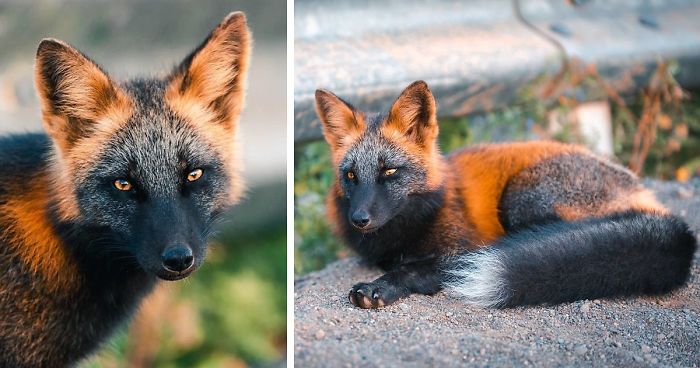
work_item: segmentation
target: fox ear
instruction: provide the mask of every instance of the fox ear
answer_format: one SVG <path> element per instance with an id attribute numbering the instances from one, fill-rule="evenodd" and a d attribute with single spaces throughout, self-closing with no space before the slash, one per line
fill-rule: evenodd
<path id="1" fill-rule="evenodd" d="M 77 50 L 64 42 L 53 39 L 43 39 L 38 47 L 35 66 L 35 81 L 41 104 L 44 123 L 49 134 L 64 148 L 69 146 L 78 139 L 86 137 L 104 120 L 120 120 L 130 113 L 130 101 L 126 94 L 93 62 Z"/>
<path id="2" fill-rule="evenodd" d="M 354 107 L 344 101 L 331 92 L 319 89 L 315 91 L 316 105 L 316 110 L 322 125 L 324 136 L 333 149 L 339 148 L 347 142 L 351 142 L 364 131 L 365 128 L 361 113 L 356 112 Z"/>
<path id="3" fill-rule="evenodd" d="M 191 120 L 203 120 L 222 125 L 227 128 L 234 128 L 244 104 L 245 84 L 251 45 L 251 37 L 247 25 L 245 15 L 241 12 L 233 12 L 228 15 L 210 34 L 201 45 L 190 54 L 176 69 L 169 78 L 169 83 L 166 93 L 166 99 L 172 108 L 178 113 Z"/>
<path id="4" fill-rule="evenodd" d="M 427 84 L 423 81 L 416 81 L 407 87 L 396 100 L 392 106 L 386 124 L 388 128 L 394 129 L 418 144 L 425 145 L 431 143 L 437 138 L 438 130 L 438 126 L 436 114 L 436 106 L 434 98 Z"/>

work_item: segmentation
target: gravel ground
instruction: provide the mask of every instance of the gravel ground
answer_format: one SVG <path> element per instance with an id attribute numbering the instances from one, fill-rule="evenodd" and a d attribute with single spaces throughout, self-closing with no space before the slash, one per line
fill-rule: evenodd
<path id="1" fill-rule="evenodd" d="M 295 364 L 301 367 L 372 366 L 531 366 L 624 366 L 628 367 L 667 366 L 700 367 L 700 263 L 696 254 L 692 276 L 688 286 L 667 296 L 608 300 L 582 301 L 550 307 L 535 307 L 504 310 L 481 309 L 467 305 L 445 292 L 432 296 L 415 295 L 380 310 L 363 310 L 352 306 L 347 299 L 347 293 L 351 286 L 358 282 L 371 280 L 380 275 L 379 271 L 361 265 L 356 258 L 342 260 L 295 280 Z M 695 230 L 700 232 L 700 179 L 688 183 L 646 182 L 674 212 L 684 217 Z"/>

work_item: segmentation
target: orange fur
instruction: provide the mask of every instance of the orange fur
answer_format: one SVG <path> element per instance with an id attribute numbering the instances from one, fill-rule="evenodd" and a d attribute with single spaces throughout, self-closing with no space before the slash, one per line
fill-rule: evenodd
<path id="1" fill-rule="evenodd" d="M 591 217 L 600 217 L 615 213 L 631 210 L 648 213 L 663 214 L 669 214 L 669 211 L 661 204 L 658 201 L 651 192 L 646 189 L 637 189 L 631 192 L 627 192 L 619 193 L 617 197 L 612 200 L 597 206 L 585 207 L 577 207 L 561 205 L 562 204 L 555 205 L 555 213 L 566 221 L 572 221 L 579 220 Z"/>
<path id="2" fill-rule="evenodd" d="M 57 189 L 52 192 L 53 203 L 56 203 L 59 215 L 62 220 L 69 220 L 77 218 L 79 214 L 75 193 L 75 189 L 84 178 L 84 176 L 94 164 L 100 153 L 110 139 L 114 137 L 117 131 L 127 123 L 129 115 L 123 114 L 105 116 L 98 120 L 93 130 L 89 136 L 80 138 L 68 149 L 62 149 L 58 140 L 53 143 L 59 146 L 54 151 L 51 159 L 49 183 Z M 130 105 L 124 112 L 132 113 Z"/>
<path id="3" fill-rule="evenodd" d="M 422 81 L 417 81 L 408 86 L 401 94 L 393 104 L 386 121 L 382 125 L 380 132 L 385 138 L 408 151 L 412 156 L 424 160 L 423 164 L 427 169 L 427 181 L 426 186 L 429 191 L 441 186 L 446 167 L 437 145 L 439 130 L 436 113 L 436 105 L 433 96 L 426 83 Z"/>
<path id="4" fill-rule="evenodd" d="M 506 233 L 498 218 L 498 208 L 500 197 L 509 179 L 524 169 L 552 156 L 564 153 L 577 153 L 588 154 L 584 148 L 577 146 L 553 142 L 519 142 L 514 143 L 478 146 L 455 154 L 449 158 L 451 169 L 455 171 L 458 179 L 457 187 L 465 204 L 465 215 L 475 228 L 478 238 L 477 243 L 488 244 Z"/>
<path id="5" fill-rule="evenodd" d="M 32 272 L 43 277 L 48 289 L 52 291 L 61 290 L 65 292 L 74 290 L 78 283 L 78 271 L 73 259 L 54 230 L 48 218 L 46 212 L 49 207 L 49 198 L 47 194 L 47 189 L 51 184 L 42 177 L 38 177 L 32 183 L 26 183 L 29 188 L 16 190 L 21 193 L 10 198 L 0 207 L 0 215 L 9 226 L 2 230 L 2 235 L 15 250 L 22 261 Z"/>
<path id="6" fill-rule="evenodd" d="M 317 90 L 315 95 L 316 97 L 316 110 L 320 120 L 324 136 L 331 147 L 332 162 L 337 165 L 350 147 L 362 136 L 367 127 L 364 114 L 356 110 L 332 93 L 324 90 Z"/>
<path id="7" fill-rule="evenodd" d="M 438 133 L 438 126 L 436 114 L 436 105 L 433 96 L 426 83 L 422 81 L 417 81 L 408 86 L 401 94 L 393 104 L 391 108 L 386 122 L 382 127 L 387 130 L 395 130 L 409 140 L 425 148 L 429 152 L 431 147 L 435 146 Z"/>
<path id="8" fill-rule="evenodd" d="M 447 165 L 436 144 L 432 144 L 420 145 L 413 140 L 408 138 L 392 126 L 382 126 L 380 131 L 383 137 L 405 150 L 413 157 L 421 161 L 421 165 L 427 169 L 427 175 L 426 190 L 433 190 L 439 187 L 444 182 L 444 175 L 447 169 Z"/>
<path id="9" fill-rule="evenodd" d="M 190 117 L 191 109 L 200 118 L 205 111 L 210 120 L 222 123 L 230 128 L 236 125 L 238 118 L 243 107 L 245 88 L 245 77 L 248 68 L 251 40 L 245 16 L 242 12 L 235 12 L 230 14 L 214 29 L 203 47 L 195 54 L 186 70 L 180 71 L 173 76 L 169 85 L 166 99 L 174 106 L 176 111 Z"/>
<path id="10" fill-rule="evenodd" d="M 43 119 L 46 130 L 58 144 L 61 150 L 66 151 L 70 149 L 75 140 L 85 136 L 99 125 L 100 121 L 126 121 L 131 114 L 132 104 L 130 98 L 95 64 L 69 45 L 58 40 L 46 39 L 40 44 L 37 54 L 35 69 L 35 79 L 40 98 Z M 42 73 L 50 65 L 58 76 L 55 86 L 50 88 Z M 55 104 L 56 93 L 51 90 L 60 91 L 61 103 Z"/>
<path id="11" fill-rule="evenodd" d="M 537 141 L 479 145 L 456 152 L 445 158 L 440 153 L 437 140 L 439 129 L 436 117 L 436 104 L 428 86 L 421 80 L 407 87 L 393 104 L 385 121 L 379 122 L 379 132 L 383 138 L 405 151 L 427 172 L 427 180 L 421 190 L 432 191 L 443 188 L 444 195 L 443 202 L 450 204 L 458 203 L 462 206 L 446 206 L 441 208 L 433 230 L 440 234 L 440 239 L 452 239 L 455 245 L 466 239 L 476 246 L 487 246 L 506 233 L 499 216 L 499 207 L 502 195 L 511 179 L 526 169 L 551 158 L 565 154 L 586 156 L 607 165 L 606 161 L 595 156 L 584 147 L 550 141 Z M 352 144 L 362 139 L 367 129 L 363 113 L 328 91 L 316 90 L 316 109 L 321 121 L 325 138 L 330 145 L 333 164 L 337 167 Z M 648 190 L 639 187 L 632 190 L 608 188 L 616 197 L 606 202 L 592 203 L 588 206 L 579 207 L 557 204 L 554 210 L 562 219 L 570 221 L 632 210 L 665 214 L 669 213 Z M 339 216 L 335 200 L 343 195 L 337 179 L 328 195 L 327 205 L 329 218 L 345 221 L 344 216 Z"/>
<path id="12" fill-rule="evenodd" d="M 204 45 L 193 57 L 188 65 L 171 76 L 165 95 L 166 103 L 178 116 L 191 125 L 225 158 L 224 165 L 232 181 L 233 186 L 228 202 L 233 203 L 238 201 L 245 189 L 240 176 L 242 166 L 237 149 L 240 145 L 237 141 L 238 120 L 244 104 L 245 96 L 245 84 L 249 61 L 251 38 L 244 14 L 239 11 L 230 14 L 214 29 Z"/>
<path id="13" fill-rule="evenodd" d="M 83 173 L 87 172 L 109 137 L 127 122 L 133 111 L 133 102 L 126 92 L 95 64 L 71 46 L 59 40 L 45 39 L 41 43 L 37 52 L 35 71 L 35 79 L 40 98 L 45 129 L 51 137 L 55 147 L 52 159 L 50 184 L 55 188 L 53 201 L 57 204 L 59 216 L 64 220 L 74 219 L 80 216 L 74 190 Z M 46 68 L 52 69 L 57 76 L 56 86 L 50 87 L 43 73 Z M 56 93 L 51 90 L 60 91 L 61 96 L 57 102 Z"/>

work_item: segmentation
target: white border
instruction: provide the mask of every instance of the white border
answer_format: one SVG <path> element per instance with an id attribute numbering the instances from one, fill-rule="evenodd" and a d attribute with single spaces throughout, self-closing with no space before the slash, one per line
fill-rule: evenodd
<path id="1" fill-rule="evenodd" d="M 287 145 L 286 150 L 287 154 L 286 158 L 287 168 L 286 182 L 287 186 L 287 245 L 287 350 L 286 363 L 288 367 L 294 367 L 294 195 L 293 191 L 294 185 L 294 84 L 294 0 L 287 0 L 287 45 L 286 74 L 287 100 L 286 104 L 287 112 L 287 134 L 286 139 Z"/>

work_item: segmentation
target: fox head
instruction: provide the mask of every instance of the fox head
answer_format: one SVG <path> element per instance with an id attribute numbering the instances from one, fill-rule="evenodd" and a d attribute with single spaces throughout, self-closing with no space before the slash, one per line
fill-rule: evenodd
<path id="1" fill-rule="evenodd" d="M 244 103 L 244 91 L 251 41 L 244 14 L 237 11 L 228 15 L 192 53 L 164 78 L 138 79 L 118 83 L 94 62 L 70 45 L 54 39 L 44 39 L 39 45 L 36 57 L 35 78 L 42 108 L 44 126 L 54 145 L 50 167 L 53 204 L 59 223 L 75 224 L 74 228 L 95 229 L 95 238 L 109 238 L 103 248 L 97 240 L 90 250 L 133 260 L 136 267 L 164 279 L 173 280 L 186 277 L 202 263 L 206 250 L 206 243 L 212 224 L 228 206 L 236 202 L 243 190 L 235 141 L 239 116 Z"/>
<path id="2" fill-rule="evenodd" d="M 356 230 L 365 233 L 375 232 L 404 211 L 410 210 L 412 201 L 419 200 L 419 194 L 434 191 L 442 185 L 442 159 L 437 145 L 438 127 L 434 97 L 425 82 L 417 81 L 406 88 L 396 100 L 387 114 L 372 114 L 361 112 L 329 91 L 316 90 L 316 109 L 322 125 L 324 136 L 330 147 L 333 162 L 337 170 L 338 193 L 346 202 L 348 210 L 347 219 Z"/>

